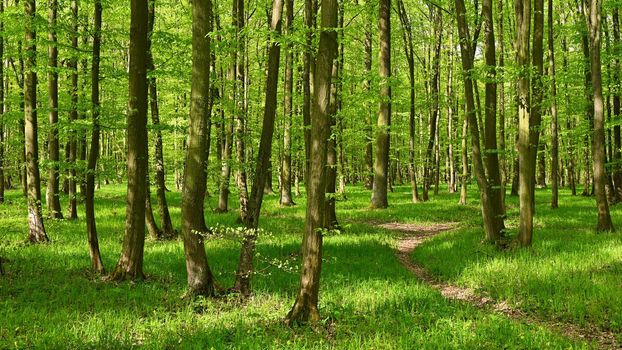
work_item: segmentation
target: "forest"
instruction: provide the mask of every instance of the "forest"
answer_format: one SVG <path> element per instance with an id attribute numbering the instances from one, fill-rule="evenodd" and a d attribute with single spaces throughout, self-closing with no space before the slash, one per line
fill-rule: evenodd
<path id="1" fill-rule="evenodd" d="M 162 349 L 622 349 L 622 239 L 615 229 L 622 227 L 621 41 L 619 12 L 622 0 L 128 0 L 21 0 L 0 0 L 0 349 Z"/>

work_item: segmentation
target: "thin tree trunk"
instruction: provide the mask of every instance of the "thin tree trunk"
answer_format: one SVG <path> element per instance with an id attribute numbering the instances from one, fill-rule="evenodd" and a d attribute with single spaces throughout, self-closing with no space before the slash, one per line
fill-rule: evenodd
<path id="1" fill-rule="evenodd" d="M 241 218 L 247 229 L 243 240 L 234 289 L 244 296 L 250 295 L 250 282 L 253 272 L 253 262 L 256 240 L 256 230 L 258 226 L 263 197 L 268 179 L 271 178 L 270 164 L 277 104 L 277 89 L 280 60 L 280 52 L 281 46 L 278 40 L 281 34 L 283 5 L 285 0 L 274 0 L 270 28 L 272 35 L 270 43 L 268 63 L 268 72 L 265 85 L 265 102 L 261 138 L 257 158 L 255 175 L 256 177 L 251 190 L 247 214 Z"/>
<path id="2" fill-rule="evenodd" d="M 63 216 L 59 198 L 59 160 L 58 117 L 58 71 L 57 73 L 58 61 L 57 34 L 56 33 L 58 0 L 50 0 L 48 5 L 49 9 L 49 28 L 48 39 L 49 43 L 48 50 L 48 65 L 49 69 L 48 76 L 48 89 L 49 119 L 50 129 L 48 137 L 48 147 L 50 166 L 47 186 L 46 199 L 48 214 L 51 218 L 62 219 Z"/>
<path id="3" fill-rule="evenodd" d="M 614 142 L 614 163 L 617 164 L 614 170 L 614 176 L 615 197 L 618 202 L 622 201 L 622 167 L 619 162 L 622 162 L 622 142 L 620 122 L 621 122 L 620 114 L 621 106 L 621 91 L 622 89 L 620 79 L 620 56 L 621 52 L 620 47 L 619 7 L 615 7 L 613 10 L 613 26 L 614 48 L 613 55 L 614 59 L 613 72 L 613 84 L 616 88 L 613 91 L 613 108 L 614 130 L 613 134 Z"/>
<path id="4" fill-rule="evenodd" d="M 597 231 L 601 232 L 614 231 L 609 209 L 606 191 L 606 179 L 605 162 L 606 160 L 604 144 L 605 140 L 604 119 L 601 64 L 600 49 L 601 51 L 601 30 L 600 26 L 601 22 L 602 0 L 589 0 L 587 8 L 587 18 L 590 42 L 591 77 L 594 99 L 593 128 L 592 145 L 595 194 L 598 211 L 598 218 Z"/>
<path id="5" fill-rule="evenodd" d="M 281 165 L 280 178 L 281 180 L 279 204 L 285 206 L 290 206 L 295 204 L 292 197 L 292 173 L 291 169 L 292 165 L 292 140 L 291 129 L 293 113 L 293 79 L 294 51 L 292 45 L 288 44 L 286 48 L 285 73 L 285 88 L 284 86 L 285 95 L 283 109 L 283 155 Z M 293 0 L 287 0 L 285 5 L 286 7 L 286 21 L 285 25 L 287 34 L 291 36 L 293 29 L 294 12 L 293 7 Z"/>
<path id="6" fill-rule="evenodd" d="M 308 178 L 307 204 L 304 236 L 302 246 L 302 270 L 300 288 L 294 304 L 286 318 L 287 323 L 317 322 L 320 318 L 318 305 L 320 277 L 322 257 L 322 233 L 325 223 L 325 186 L 327 143 L 330 128 L 329 111 L 331 82 L 333 61 L 337 55 L 338 49 L 336 32 L 338 13 L 338 7 L 337 0 L 322 0 L 321 13 L 321 25 L 317 64 L 314 84 L 313 103 L 311 113 L 311 155 Z M 380 2 L 381 24 L 381 31 L 389 31 L 388 25 L 390 10 L 390 1 L 384 0 Z"/>
<path id="7" fill-rule="evenodd" d="M 68 65 L 71 72 L 71 84 L 70 95 L 71 101 L 69 119 L 71 127 L 70 131 L 69 140 L 69 202 L 67 218 L 72 220 L 77 219 L 77 176 L 76 165 L 78 146 L 77 140 L 78 134 L 76 128 L 76 121 L 78 118 L 78 63 L 78 5 L 77 0 L 71 0 L 70 4 L 72 15 L 71 37 L 72 53 Z"/>
<path id="8" fill-rule="evenodd" d="M 236 177 L 239 194 L 239 205 L 240 217 L 243 218 L 248 215 L 249 198 L 247 181 L 246 164 L 245 126 L 246 122 L 246 104 L 245 57 L 245 37 L 244 30 L 246 18 L 243 0 L 233 0 L 233 24 L 236 29 L 236 49 L 233 54 L 232 61 L 232 69 L 234 84 L 233 91 L 232 91 L 235 121 L 236 155 L 238 166 Z"/>
<path id="9" fill-rule="evenodd" d="M 5 82 L 8 88 L 8 79 L 4 80 L 4 37 L 0 35 L 0 203 L 4 203 L 5 199 L 5 130 L 4 121 L 6 109 L 5 100 L 5 95 L 8 95 L 8 91 L 5 91 Z M 4 1 L 0 0 L 0 32 L 4 32 Z"/>
<path id="10" fill-rule="evenodd" d="M 390 139 L 391 111 L 391 87 L 389 81 L 391 77 L 390 22 L 390 0 L 381 0 L 379 7 L 379 18 L 378 22 L 379 36 L 379 76 L 381 81 L 380 86 L 380 98 L 376 137 L 376 151 L 374 167 L 374 176 L 371 201 L 371 208 L 388 208 L 387 188 L 389 161 Z"/>
<path id="11" fill-rule="evenodd" d="M 330 127 L 331 131 L 329 139 L 327 143 L 327 155 L 326 186 L 325 190 L 327 198 L 326 202 L 325 227 L 329 229 L 337 227 L 338 223 L 336 215 L 336 202 L 335 198 L 337 174 L 337 164 L 336 141 L 335 135 L 333 131 L 336 125 L 337 99 L 337 88 L 336 84 L 338 77 L 338 72 L 339 68 L 337 62 L 334 62 L 332 70 L 332 84 L 330 90 L 330 102 L 328 111 L 330 120 Z"/>
<path id="12" fill-rule="evenodd" d="M 558 203 L 559 169 L 559 151 L 558 128 L 557 101 L 557 90 L 555 76 L 556 73 L 555 68 L 554 43 L 553 24 L 553 0 L 548 0 L 548 38 L 549 72 L 550 77 L 551 111 L 551 182 L 552 188 L 551 207 L 554 209 L 558 208 Z"/>
<path id="13" fill-rule="evenodd" d="M 160 125 L 159 108 L 156 77 L 153 75 L 148 78 L 148 83 L 150 106 L 152 123 L 155 135 L 154 142 L 155 180 L 157 198 L 161 224 L 161 237 L 157 238 L 172 238 L 176 236 L 176 232 L 173 228 L 166 196 L 165 172 L 163 152 L 163 140 Z M 155 20 L 155 0 L 149 0 L 149 25 L 148 29 L 149 33 L 148 40 L 148 71 L 152 73 L 155 69 L 154 63 L 151 37 Z"/>
<path id="14" fill-rule="evenodd" d="M 504 21 L 504 1 L 498 1 L 497 4 L 498 5 L 497 10 L 498 20 L 497 29 L 498 33 L 496 39 L 498 42 L 498 47 L 497 80 L 499 82 L 497 86 L 499 98 L 498 105 L 499 131 L 499 154 L 501 155 L 500 162 L 500 170 L 501 188 L 502 202 L 505 206 L 506 186 L 509 176 L 506 153 L 506 145 L 505 112 L 506 108 L 505 87 L 505 52 L 504 29 L 503 23 Z"/>
<path id="15" fill-rule="evenodd" d="M 102 16 L 102 7 L 101 0 L 95 0 L 94 9 L 93 44 L 91 78 L 92 83 L 91 90 L 92 130 L 91 141 L 87 166 L 86 181 L 85 204 L 85 215 L 91 263 L 93 270 L 99 273 L 104 273 L 104 266 L 101 257 L 98 240 L 95 216 L 94 203 L 95 178 L 100 148 L 100 123 L 99 119 L 100 113 L 99 83 L 100 65 L 101 36 Z"/>
<path id="16" fill-rule="evenodd" d="M 365 169 L 366 173 L 364 177 L 365 181 L 365 188 L 371 190 L 373 187 L 374 178 L 373 153 L 373 119 L 370 104 L 366 108 L 368 111 L 365 116 L 365 131 L 364 129 L 365 137 Z M 365 51 L 365 66 L 366 78 L 363 88 L 368 94 L 371 88 L 372 52 L 372 35 L 371 30 L 367 29 L 365 33 L 364 47 Z M 372 24 L 368 23 L 369 28 L 371 28 Z M 367 1 L 366 6 L 371 2 Z"/>
<path id="17" fill-rule="evenodd" d="M 45 242 L 49 240 L 44 226 L 42 212 L 41 203 L 38 138 L 37 133 L 38 126 L 37 121 L 37 94 L 36 49 L 35 0 L 24 0 L 25 16 L 25 46 L 24 83 L 25 147 L 28 191 L 28 205 L 29 241 L 33 243 L 41 242 Z"/>
<path id="18" fill-rule="evenodd" d="M 463 205 L 467 205 L 467 190 L 468 168 L 469 167 L 468 160 L 468 119 L 466 115 L 465 116 L 463 123 L 461 143 L 461 152 L 462 170 L 462 174 L 460 178 L 461 182 L 460 197 L 459 204 Z"/>
<path id="19" fill-rule="evenodd" d="M 147 115 L 148 103 L 147 66 L 148 30 L 148 0 L 132 0 L 130 5 L 131 11 L 129 63 L 129 107 L 127 121 L 127 172 L 128 176 L 127 197 L 125 232 L 121 256 L 115 268 L 111 273 L 111 280 L 140 280 L 144 278 L 143 267 L 143 262 L 145 231 L 145 205 L 147 190 L 148 151 Z"/>

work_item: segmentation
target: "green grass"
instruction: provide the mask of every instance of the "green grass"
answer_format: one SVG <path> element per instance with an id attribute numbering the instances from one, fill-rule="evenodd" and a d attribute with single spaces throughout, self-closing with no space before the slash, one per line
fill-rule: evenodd
<path id="1" fill-rule="evenodd" d="M 550 190 L 537 190 L 536 195 L 536 214 L 533 247 L 529 249 L 512 249 L 508 251 L 499 251 L 483 246 L 479 242 L 482 236 L 479 226 L 470 225 L 456 231 L 436 237 L 425 244 L 412 254 L 415 260 L 443 279 L 484 292 L 499 300 L 505 300 L 521 309 L 537 314 L 547 319 L 558 320 L 583 325 L 592 325 L 604 330 L 611 330 L 618 333 L 622 330 L 622 267 L 622 238 L 619 233 L 597 234 L 595 199 L 591 197 L 572 196 L 566 191 L 561 192 L 560 209 L 550 210 Z M 518 203 L 516 197 L 507 197 L 509 234 L 515 235 L 517 230 Z M 622 229 L 622 205 L 611 206 L 611 213 L 615 228 Z"/>
<path id="2" fill-rule="evenodd" d="M 258 241 L 257 275 L 253 279 L 254 297 L 243 305 L 227 300 L 184 299 L 186 274 L 181 241 L 163 242 L 148 240 L 145 249 L 146 283 L 105 283 L 89 272 L 89 261 L 82 207 L 79 221 L 46 221 L 51 244 L 32 245 L 24 243 L 27 230 L 25 201 L 17 191 L 8 192 L 7 204 L 0 205 L 0 255 L 11 260 L 5 267 L 8 274 L 0 278 L 0 348 L 144 348 L 259 349 L 273 348 L 292 349 L 330 348 L 349 349 L 469 349 L 553 349 L 586 348 L 591 346 L 561 337 L 542 327 L 529 325 L 459 302 L 446 300 L 437 292 L 414 279 L 398 262 L 392 251 L 398 234 L 364 224 L 375 221 L 428 222 L 454 221 L 463 223 L 463 229 L 444 234 L 427 243 L 415 253 L 415 258 L 443 278 L 485 290 L 496 297 L 510 300 L 524 308 L 554 318 L 583 319 L 610 325 L 622 316 L 615 302 L 620 300 L 620 244 L 616 235 L 595 235 L 588 229 L 594 226 L 592 200 L 563 197 L 560 211 L 554 212 L 539 208 L 534 249 L 500 254 L 478 244 L 482 236 L 477 203 L 458 207 L 456 195 L 441 194 L 425 204 L 409 204 L 409 188 L 399 186 L 389 197 L 391 207 L 387 210 L 369 210 L 369 192 L 357 187 L 348 189 L 348 200 L 338 203 L 338 217 L 347 228 L 343 234 L 326 237 L 320 300 L 323 323 L 314 327 L 286 327 L 281 322 L 292 304 L 299 282 L 299 275 L 268 265 L 269 260 L 285 261 L 299 251 L 304 219 L 304 198 L 295 198 L 299 206 L 280 209 L 277 196 L 267 196 L 260 226 L 269 233 Z M 119 257 L 125 214 L 125 186 L 115 185 L 98 189 L 96 208 L 102 254 L 107 268 L 111 268 Z M 240 244 L 230 240 L 211 240 L 205 248 L 220 285 L 232 285 Z M 206 200 L 207 225 L 235 225 L 237 213 L 211 214 L 217 198 Z M 174 225 L 180 227 L 179 192 L 170 192 L 169 197 Z M 546 195 L 539 192 L 538 201 L 545 202 Z"/>

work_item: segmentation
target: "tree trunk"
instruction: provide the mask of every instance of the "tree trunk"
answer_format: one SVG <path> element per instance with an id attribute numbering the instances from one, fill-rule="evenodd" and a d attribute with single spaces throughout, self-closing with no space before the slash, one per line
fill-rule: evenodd
<path id="1" fill-rule="evenodd" d="M 5 172 L 4 174 L 5 166 L 5 132 L 4 121 L 6 105 L 5 104 L 5 95 L 8 95 L 8 91 L 5 91 L 5 84 L 6 82 L 8 87 L 8 80 L 4 80 L 4 37 L 0 35 L 0 203 L 4 203 L 5 199 Z M 4 1 L 0 1 L 0 32 L 4 32 Z"/>
<path id="2" fill-rule="evenodd" d="M 432 8 L 433 5 L 429 5 L 431 8 L 432 17 L 434 21 L 434 36 L 437 40 L 434 46 L 434 56 L 432 60 L 432 78 L 430 83 L 431 107 L 429 121 L 429 137 L 428 141 L 424 168 L 423 191 L 423 201 L 429 201 L 429 190 L 432 180 L 432 172 L 435 167 L 436 169 L 434 155 L 435 140 L 437 136 L 437 129 L 439 114 L 439 83 L 442 35 L 442 13 L 440 9 Z"/>
<path id="3" fill-rule="evenodd" d="M 154 128 L 155 137 L 154 142 L 155 180 L 157 198 L 161 224 L 161 237 L 157 238 L 172 238 L 176 236 L 176 232 L 173 228 L 166 197 L 166 185 L 163 152 L 163 140 L 160 125 L 159 109 L 156 77 L 152 75 L 148 79 L 148 85 L 150 105 L 152 124 Z M 155 0 L 149 1 L 148 52 L 148 71 L 152 73 L 155 69 L 152 51 L 151 35 L 155 20 Z"/>
<path id="4" fill-rule="evenodd" d="M 50 129 L 48 137 L 48 156 L 51 163 L 48 180 L 46 196 L 46 201 L 48 214 L 51 218 L 62 219 L 63 216 L 59 198 L 59 162 L 60 158 L 59 151 L 58 126 L 58 71 L 57 73 L 58 61 L 57 34 L 56 33 L 58 0 L 49 0 L 49 28 L 48 39 L 49 43 L 48 52 L 48 65 L 49 69 L 48 76 L 48 89 L 49 119 Z"/>
<path id="5" fill-rule="evenodd" d="M 465 114 L 465 118 L 463 122 L 461 145 L 462 174 L 460 178 L 461 182 L 460 197 L 459 204 L 463 205 L 467 205 L 467 189 L 468 169 L 469 165 L 468 160 L 468 119 Z"/>
<path id="6" fill-rule="evenodd" d="M 37 84 L 36 61 L 36 49 L 35 0 L 24 0 L 25 12 L 25 42 L 24 87 L 25 143 L 28 195 L 28 205 L 29 241 L 33 243 L 41 242 L 45 242 L 49 240 L 44 227 L 41 204 L 40 179 L 38 154 L 37 117 Z"/>
<path id="7" fill-rule="evenodd" d="M 93 50 L 92 52 L 91 87 L 92 132 L 91 137 L 91 144 L 88 158 L 86 178 L 85 207 L 85 215 L 91 263 L 93 270 L 99 273 L 104 273 L 104 267 L 100 253 L 96 226 L 94 202 L 95 178 L 99 154 L 100 140 L 100 123 L 99 119 L 100 113 L 99 84 L 101 39 L 102 11 L 101 0 L 95 0 L 94 7 Z"/>
<path id="8" fill-rule="evenodd" d="M 388 207 L 387 188 L 389 161 L 390 139 L 391 111 L 391 87 L 389 81 L 391 77 L 390 26 L 390 0 L 381 0 L 379 7 L 379 18 L 378 22 L 379 38 L 379 76 L 381 81 L 380 86 L 380 98 L 376 137 L 376 151 L 374 167 L 374 175 L 371 202 L 371 207 L 380 209 Z"/>
<path id="9" fill-rule="evenodd" d="M 555 76 L 556 73 L 555 68 L 554 45 L 553 22 L 553 0 L 548 0 L 548 38 L 549 72 L 550 77 L 551 111 L 551 182 L 552 188 L 551 207 L 554 209 L 558 208 L 558 203 L 559 169 L 559 151 L 558 128 L 557 101 L 557 90 Z"/>
<path id="10" fill-rule="evenodd" d="M 591 77 L 594 99 L 593 128 L 592 145 L 595 194 L 598 211 L 598 218 L 597 231 L 601 232 L 614 231 L 609 209 L 606 191 L 606 178 L 605 163 L 606 159 L 604 145 L 605 140 L 604 121 L 601 62 L 600 52 L 601 48 L 601 35 L 600 31 L 602 4 L 602 0 L 589 0 L 587 8 L 587 16 L 590 44 Z"/>
<path id="11" fill-rule="evenodd" d="M 132 0 L 130 5 L 131 11 L 129 61 L 129 107 L 127 121 L 127 174 L 128 178 L 125 232 L 121 256 L 116 267 L 111 273 L 111 280 L 140 280 L 144 278 L 143 267 L 143 261 L 145 230 L 145 205 L 147 190 L 148 151 L 147 115 L 148 103 L 147 65 L 148 37 L 148 0 Z"/>
<path id="12" fill-rule="evenodd" d="M 403 0 L 398 0 L 398 13 L 403 29 L 403 33 L 404 47 L 409 69 L 409 95 L 410 99 L 409 108 L 409 165 L 408 169 L 411 186 L 411 199 L 413 203 L 418 203 L 420 200 L 418 192 L 418 188 L 416 179 L 415 156 L 415 109 L 416 99 L 414 55 L 412 32 L 412 27 L 410 19 L 404 5 Z"/>
<path id="13" fill-rule="evenodd" d="M 286 47 L 285 72 L 285 86 L 284 88 L 285 96 L 283 108 L 283 155 L 281 165 L 280 178 L 281 180 L 279 204 L 285 206 L 291 206 L 295 204 L 293 200 L 291 188 L 292 188 L 292 173 L 291 169 L 292 165 L 292 140 L 291 129 L 293 114 L 293 79 L 294 51 L 292 45 L 288 44 Z M 293 0 L 287 0 L 285 5 L 286 7 L 286 21 L 285 25 L 287 34 L 291 35 L 293 31 L 294 10 L 293 9 Z"/>
<path id="14" fill-rule="evenodd" d="M 249 200 L 246 168 L 246 147 L 245 142 L 246 104 L 245 57 L 245 38 L 244 29 L 246 20 L 243 0 L 235 0 L 233 3 L 233 24 L 236 29 L 236 49 L 233 54 L 232 61 L 232 79 L 235 83 L 232 91 L 235 121 L 236 151 L 236 156 L 238 167 L 236 177 L 239 194 L 239 205 L 240 217 L 243 218 L 249 214 L 247 213 Z"/>
<path id="15" fill-rule="evenodd" d="M 518 80 L 517 94 L 519 111 L 518 140 L 517 145 L 519 160 L 518 176 L 519 180 L 518 190 L 519 194 L 519 205 L 520 209 L 518 241 L 523 246 L 530 246 L 533 234 L 534 194 L 532 190 L 535 173 L 535 160 L 531 161 L 531 154 L 535 154 L 536 144 L 530 144 L 531 137 L 532 118 L 530 114 L 535 103 L 530 104 L 530 83 L 529 70 L 530 46 L 529 42 L 531 30 L 531 0 L 515 0 L 517 40 L 516 38 L 517 60 L 520 74 Z"/>
<path id="16" fill-rule="evenodd" d="M 504 224 L 504 208 L 500 168 L 497 145 L 497 109 L 496 54 L 494 32 L 494 22 L 493 15 L 492 0 L 484 0 L 482 8 L 484 19 L 484 36 L 485 46 L 484 51 L 486 67 L 485 102 L 485 129 L 484 146 L 485 162 L 487 173 L 488 191 L 490 198 L 493 211 L 493 218 L 496 231 L 494 236 L 487 236 L 488 240 L 492 241 L 496 241 L 503 238 Z"/>
<path id="17" fill-rule="evenodd" d="M 326 188 L 325 190 L 327 198 L 325 220 L 326 220 L 325 227 L 329 229 L 332 229 L 338 226 L 338 223 L 336 215 L 336 201 L 335 197 L 337 174 L 337 164 L 336 141 L 334 131 L 336 124 L 337 102 L 337 88 L 336 84 L 338 77 L 338 72 L 339 68 L 337 62 L 334 62 L 332 70 L 332 84 L 330 90 L 330 102 L 328 111 L 330 120 L 330 128 L 331 130 L 329 139 L 327 143 L 327 159 L 326 182 Z"/>
<path id="18" fill-rule="evenodd" d="M 498 105 L 499 131 L 499 154 L 501 155 L 500 162 L 500 169 L 501 189 L 502 201 L 505 207 L 506 186 L 509 175 L 506 153 L 506 135 L 505 122 L 506 116 L 505 111 L 506 107 L 505 88 L 505 52 L 504 29 L 503 23 L 504 21 L 504 1 L 498 1 L 497 4 L 498 5 L 497 10 L 498 20 L 497 29 L 498 33 L 496 38 L 498 42 L 498 54 L 497 75 L 499 100 Z"/>
<path id="19" fill-rule="evenodd" d="M 612 82 L 615 87 L 613 90 L 613 108 L 614 130 L 613 134 L 614 142 L 614 163 L 617 164 L 614 169 L 614 176 L 615 197 L 618 202 L 622 201 L 622 167 L 620 164 L 622 161 L 622 142 L 620 122 L 621 99 L 620 64 L 620 56 L 621 52 L 620 47 L 619 9 L 616 6 L 613 10 L 613 25 L 614 49 L 613 82 Z"/>
<path id="20" fill-rule="evenodd" d="M 371 111 L 372 107 L 368 104 L 366 107 L 367 111 L 365 117 L 365 156 L 365 169 L 366 173 L 364 177 L 365 187 L 370 190 L 373 188 L 374 177 L 373 154 L 373 119 Z M 371 87 L 372 53 L 372 32 L 368 28 L 365 32 L 364 48 L 365 46 L 365 65 L 366 79 L 363 88 L 366 93 L 369 93 Z M 369 24 L 367 23 L 368 27 L 372 28 L 371 19 Z M 366 1 L 366 6 L 369 6 L 370 1 Z"/>
<path id="21" fill-rule="evenodd" d="M 70 124 L 69 147 L 69 202 L 67 218 L 73 220 L 78 218 L 77 211 L 77 164 L 76 164 L 78 148 L 78 144 L 77 140 L 78 136 L 76 121 L 78 118 L 78 36 L 78 4 L 77 0 L 71 0 L 70 5 L 72 14 L 71 39 L 72 51 L 68 66 L 71 72 L 71 77 L 70 100 L 71 98 L 69 120 Z"/>
<path id="22" fill-rule="evenodd" d="M 477 180 L 478 187 L 480 191 L 480 202 L 486 238 L 487 241 L 497 243 L 503 236 L 503 220 L 502 213 L 494 206 L 495 200 L 490 192 L 490 186 L 485 171 L 481 153 L 480 142 L 480 132 L 476 112 L 473 84 L 473 78 L 468 74 L 464 74 L 465 97 L 467 109 L 466 114 L 471 136 L 473 170 Z M 473 66 L 474 48 L 471 47 L 471 41 L 468 28 L 465 5 L 463 0 L 455 0 L 455 5 L 457 17 L 458 30 L 460 38 L 460 43 L 463 72 L 471 72 Z"/>
<path id="23" fill-rule="evenodd" d="M 250 295 L 250 282 L 253 272 L 253 262 L 256 239 L 256 230 L 258 226 L 263 197 L 266 184 L 271 177 L 270 162 L 277 104 L 278 77 L 280 62 L 280 39 L 282 23 L 282 15 L 284 0 L 274 0 L 272 10 L 271 25 L 270 29 L 272 34 L 270 45 L 268 63 L 268 72 L 265 85 L 265 104 L 263 119 L 261 139 L 256 164 L 255 179 L 251 191 L 247 214 L 241 218 L 247 229 L 242 245 L 234 289 L 244 296 Z"/>
<path id="24" fill-rule="evenodd" d="M 302 246 L 302 257 L 303 263 L 300 288 L 295 303 L 286 318 L 287 323 L 318 322 L 320 318 L 318 305 L 319 287 L 322 257 L 322 232 L 325 222 L 325 185 L 327 146 L 330 129 L 329 111 L 333 61 L 338 51 L 336 30 L 338 14 L 338 7 L 337 0 L 322 0 L 321 13 L 321 25 L 317 64 L 314 84 L 313 103 L 311 114 L 311 163 L 309 167 L 306 216 L 304 236 Z M 380 12 L 383 16 L 381 30 L 388 30 L 388 23 L 390 11 L 389 1 L 383 0 L 380 4 Z"/>
<path id="25" fill-rule="evenodd" d="M 202 235 L 206 233 L 206 228 L 204 216 L 204 202 L 207 175 L 205 166 L 206 160 L 206 132 L 209 116 L 205 113 L 209 96 L 210 84 L 210 39 L 212 11 L 212 4 L 210 0 L 195 0 L 192 4 L 193 23 L 192 28 L 192 63 L 191 98 L 188 144 L 184 174 L 184 183 L 182 197 L 182 231 L 188 279 L 188 286 L 190 294 L 211 296 L 215 293 L 213 276 L 207 260 Z"/>

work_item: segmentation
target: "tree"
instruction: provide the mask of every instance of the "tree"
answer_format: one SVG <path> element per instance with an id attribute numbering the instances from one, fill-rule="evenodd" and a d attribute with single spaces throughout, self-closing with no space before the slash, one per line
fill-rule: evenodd
<path id="1" fill-rule="evenodd" d="M 70 4 L 72 16 L 71 19 L 71 41 L 72 53 L 68 65 L 71 72 L 71 88 L 70 92 L 71 98 L 71 104 L 69 118 L 71 128 L 69 144 L 69 203 L 67 219 L 77 219 L 77 179 L 76 163 L 78 148 L 78 143 L 77 139 L 78 135 L 76 128 L 76 121 L 78 118 L 78 44 L 78 25 L 79 21 L 78 14 L 78 4 L 77 0 L 71 0 Z"/>
<path id="2" fill-rule="evenodd" d="M 551 113 L 551 175 L 552 189 L 551 206 L 553 209 L 558 208 L 559 166 L 559 146 L 558 125 L 557 102 L 557 91 L 555 75 L 556 73 L 555 65 L 554 46 L 553 21 L 553 0 L 548 0 L 548 15 L 547 19 L 548 23 L 548 44 L 549 66 L 551 105 L 550 109 Z"/>
<path id="3" fill-rule="evenodd" d="M 100 71 L 101 34 L 102 18 L 102 5 L 100 0 L 95 0 L 94 6 L 93 27 L 93 39 L 91 77 L 91 102 L 92 128 L 90 148 L 88 158 L 85 189 L 85 214 L 90 255 L 92 268 L 99 273 L 103 273 L 105 271 L 99 248 L 94 205 L 95 178 L 100 150 L 100 102 L 99 93 Z"/>
<path id="4" fill-rule="evenodd" d="M 503 232 L 504 228 L 502 210 L 496 203 L 491 192 L 491 183 L 486 174 L 482 158 L 480 140 L 480 130 L 476 113 L 474 89 L 474 80 L 470 72 L 473 70 L 473 58 L 475 54 L 474 48 L 471 44 L 476 42 L 478 29 L 472 41 L 470 36 L 466 16 L 466 8 L 463 0 L 455 0 L 455 6 L 457 18 L 457 23 L 460 42 L 460 47 L 466 103 L 466 124 L 470 130 L 472 154 L 473 171 L 475 175 L 480 193 L 480 202 L 486 238 L 488 242 L 499 244 L 503 237 Z"/>
<path id="5" fill-rule="evenodd" d="M 408 64 L 409 88 L 409 96 L 410 100 L 409 107 L 409 160 L 408 171 L 411 184 L 411 192 L 412 202 L 415 203 L 419 202 L 419 197 L 416 177 L 415 164 L 415 117 L 416 119 L 415 110 L 416 98 L 414 53 L 412 28 L 410 19 L 402 0 L 398 0 L 398 13 L 403 29 L 403 33 L 404 49 Z"/>
<path id="6" fill-rule="evenodd" d="M 279 203 L 284 206 L 290 206 L 295 204 L 293 198 L 291 189 L 292 185 L 292 173 L 291 169 L 292 165 L 292 139 L 291 128 L 293 113 L 293 79 L 294 51 L 291 43 L 286 46 L 285 71 L 285 98 L 283 108 L 283 153 L 280 176 L 281 176 L 280 197 Z M 293 23 L 294 17 L 293 0 L 288 0 L 285 2 L 286 12 L 286 21 L 285 26 L 287 34 L 291 36 L 293 33 Z"/>
<path id="7" fill-rule="evenodd" d="M 390 46 L 391 42 L 390 33 L 390 0 L 380 1 L 378 26 L 379 32 L 379 76 L 381 80 L 380 98 L 376 138 L 376 154 L 374 166 L 374 178 L 372 191 L 371 208 L 388 208 L 387 189 L 389 160 L 390 138 L 391 112 L 391 53 Z"/>
<path id="8" fill-rule="evenodd" d="M 5 93 L 4 64 L 0 64 L 0 203 L 4 203 L 5 189 L 5 175 L 4 171 L 5 165 L 5 126 L 4 128 L 5 120 Z M 0 1 L 0 25 L 0 32 L 4 32 L 4 2 Z M 0 36 L 0 62 L 4 62 L 4 36 Z"/>
<path id="9" fill-rule="evenodd" d="M 184 174 L 182 198 L 182 235 L 183 239 L 189 292 L 193 294 L 210 296 L 215 294 L 214 281 L 213 275 L 209 266 L 201 234 L 207 232 L 204 216 L 204 200 L 206 189 L 206 165 L 207 159 L 206 146 L 206 133 L 209 115 L 205 113 L 208 106 L 208 101 L 210 90 L 210 37 L 212 18 L 212 4 L 210 0 L 195 0 L 192 4 L 192 70 L 191 97 L 188 144 Z"/>
<path id="10" fill-rule="evenodd" d="M 256 239 L 256 235 L 266 182 L 271 175 L 270 168 L 270 161 L 272 150 L 272 143 L 277 104 L 277 89 L 280 60 L 280 50 L 281 46 L 278 40 L 281 33 L 283 4 L 285 0 L 274 0 L 272 7 L 272 16 L 270 24 L 270 29 L 272 33 L 269 49 L 268 67 L 265 86 L 265 98 L 261 138 L 257 157 L 255 173 L 255 180 L 252 187 L 247 211 L 243 213 L 242 220 L 247 230 L 243 239 L 234 289 L 246 297 L 250 292 L 250 280 L 253 270 L 253 261 Z"/>
<path id="11" fill-rule="evenodd" d="M 156 174 L 155 175 L 156 192 L 161 224 L 160 233 L 161 231 L 161 238 L 171 238 L 177 236 L 173 227 L 168 206 L 166 195 L 165 172 L 163 150 L 163 142 L 162 131 L 160 127 L 160 117 L 158 99 L 156 76 L 153 74 L 155 70 L 151 38 L 155 21 L 155 0 L 149 1 L 149 15 L 148 58 L 148 83 L 151 117 L 155 135 L 154 142 L 154 157 Z"/>
<path id="12" fill-rule="evenodd" d="M 145 230 L 145 207 L 148 161 L 147 136 L 147 63 L 148 0 L 131 0 L 131 4 L 129 64 L 129 97 L 127 123 L 127 174 L 128 180 L 125 231 L 121 256 L 115 268 L 110 275 L 112 280 L 139 280 L 144 278 L 143 267 L 143 261 Z"/>
<path id="13" fill-rule="evenodd" d="M 307 203 L 304 235 L 302 245 L 302 268 L 300 288 L 293 306 L 286 318 L 288 324 L 319 321 L 320 317 L 318 306 L 319 290 L 322 256 L 322 230 L 325 224 L 325 201 L 327 140 L 329 136 L 330 127 L 329 112 L 333 62 L 337 55 L 338 48 L 336 31 L 338 14 L 338 5 L 337 0 L 322 0 L 321 13 L 320 38 L 316 66 L 316 73 L 314 77 L 313 102 L 311 111 L 310 158 L 309 173 L 307 179 Z M 382 12 L 389 15 L 389 1 L 383 0 L 381 4 Z"/>
<path id="14" fill-rule="evenodd" d="M 25 31 L 24 90 L 25 139 L 25 146 L 27 177 L 28 195 L 28 205 L 29 241 L 33 243 L 41 242 L 45 242 L 49 240 L 44 226 L 41 204 L 39 161 L 37 109 L 36 111 L 37 100 L 36 45 L 36 27 L 35 23 L 36 9 L 36 4 L 35 0 L 24 0 L 25 18 Z"/>
<path id="15" fill-rule="evenodd" d="M 50 129 L 48 139 L 48 148 L 50 165 L 46 196 L 46 202 L 48 209 L 49 216 L 58 219 L 62 219 L 62 214 L 59 197 L 59 150 L 58 127 L 58 54 L 56 29 L 58 0 L 50 0 L 49 5 L 48 62 L 49 69 L 48 76 L 48 89 L 49 119 Z"/>
<path id="16" fill-rule="evenodd" d="M 601 59 L 600 55 L 601 45 L 601 30 L 600 26 L 601 22 L 602 0 L 587 0 L 587 19 L 589 35 L 591 70 L 591 77 L 594 100 L 592 148 L 593 157 L 594 189 L 598 212 L 598 218 L 597 231 L 602 232 L 615 231 L 611 220 L 606 192 L 606 178 L 605 163 L 606 159 L 605 152 L 604 109 L 602 85 Z"/>
<path id="17" fill-rule="evenodd" d="M 618 163 L 614 170 L 615 197 L 618 202 L 622 201 L 622 166 L 619 165 L 622 163 L 622 136 L 620 124 L 620 117 L 621 103 L 620 99 L 622 89 L 620 79 L 620 40 L 619 7 L 614 7 L 612 16 L 613 26 L 614 48 L 613 82 L 613 112 L 615 125 L 614 128 L 614 161 Z"/>

